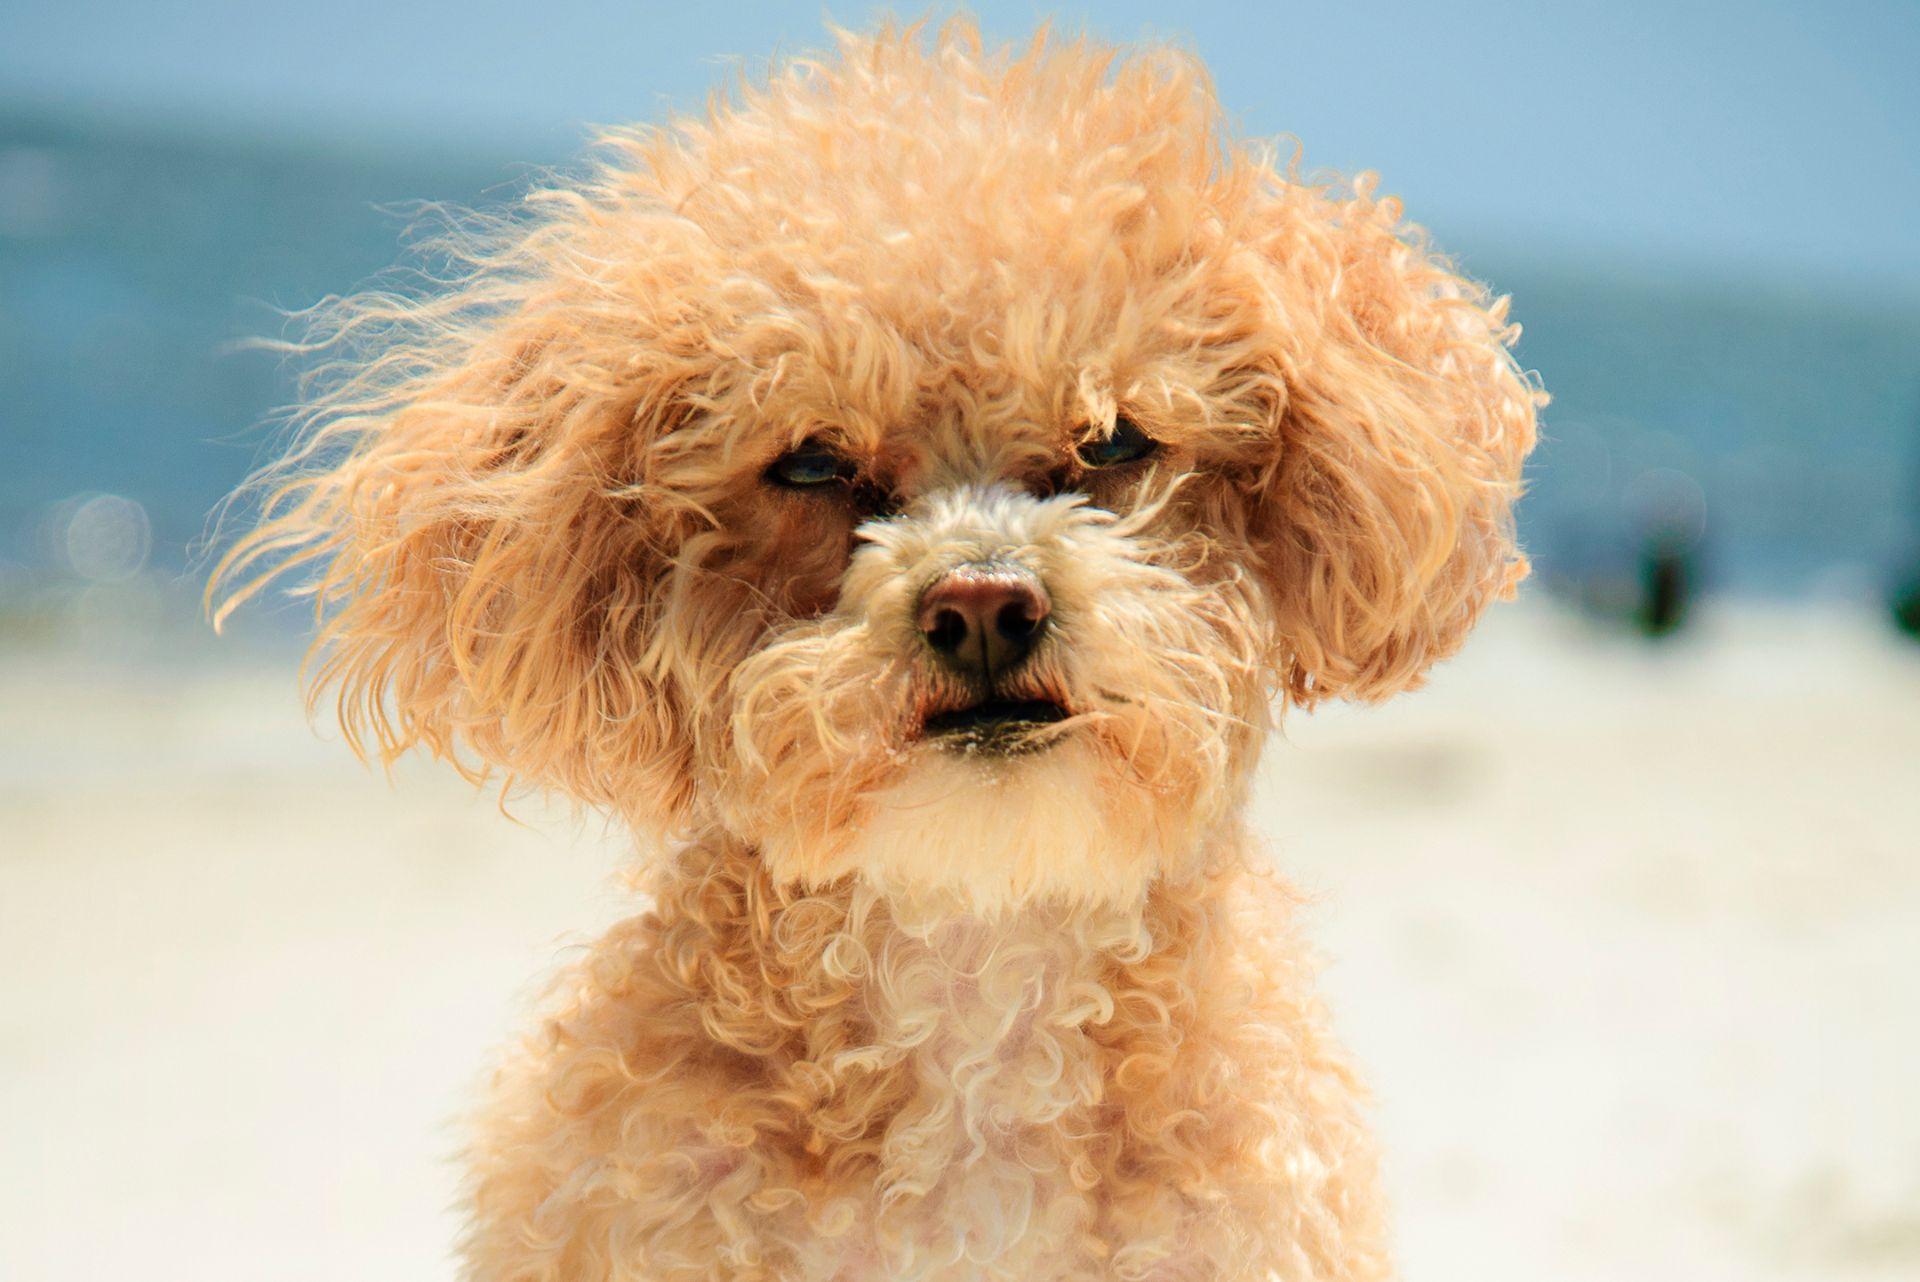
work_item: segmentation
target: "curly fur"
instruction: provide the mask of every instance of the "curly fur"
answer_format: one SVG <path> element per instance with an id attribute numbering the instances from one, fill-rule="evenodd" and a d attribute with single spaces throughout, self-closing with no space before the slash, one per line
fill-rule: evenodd
<path id="1" fill-rule="evenodd" d="M 299 445 L 269 479 L 260 523 L 228 553 L 215 584 L 222 618 L 278 572 L 305 567 L 318 621 L 316 692 L 333 686 L 349 737 L 387 759 L 416 747 L 610 811 L 671 847 L 641 871 L 650 905 L 563 975 L 545 1028 L 507 1061 L 476 1129 L 467 1271 L 474 1279 L 1371 1279 L 1388 1271 L 1362 1092 L 1325 1032 L 1285 887 L 1251 870 L 1242 810 L 1272 706 L 1406 690 L 1525 574 L 1510 518 L 1541 395 L 1513 364 L 1505 303 L 1458 276 L 1367 182 L 1315 184 L 1226 132 L 1204 71 L 1186 54 L 1038 37 L 1024 50 L 990 49 L 959 23 L 841 35 L 835 52 L 791 61 L 694 120 L 610 133 L 590 174 L 536 191 L 514 216 L 465 224 L 440 247 L 455 267 L 435 290 L 366 295 L 320 311 L 307 347 L 342 353 L 319 372 Z M 920 723 L 967 695 L 927 654 L 911 618 L 919 590 L 955 564 L 990 559 L 1029 569 L 1052 594 L 1052 631 L 1011 692 L 1067 708 L 1017 756 L 988 759 L 927 742 Z M 829 443 L 859 469 L 829 497 L 768 486 L 768 463 L 802 442 Z M 1147 464 L 1094 473 L 1074 453 L 1126 417 L 1162 444 Z"/>

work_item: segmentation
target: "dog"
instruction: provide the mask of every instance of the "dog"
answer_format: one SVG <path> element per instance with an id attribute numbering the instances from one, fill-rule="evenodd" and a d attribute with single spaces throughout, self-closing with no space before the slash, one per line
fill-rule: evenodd
<path id="1" fill-rule="evenodd" d="M 367 294 L 321 312 L 303 346 L 328 352 L 301 434 L 215 578 L 218 617 L 287 571 L 316 608 L 318 672 L 356 746 L 385 760 L 414 748 L 618 818 L 637 834 L 646 910 L 610 930 L 559 978 L 540 1028 L 502 1062 L 474 1126 L 463 1268 L 477 1282 L 1370 1279 L 1392 1270 L 1363 1086 L 1329 1033 L 1289 887 L 1266 868 L 1245 817 L 1252 771 L 1278 715 L 1330 699 L 1378 700 L 1414 686 L 1526 572 L 1511 516 L 1544 394 L 1514 360 L 1506 303 L 1460 275 L 1367 179 L 1309 181 L 1273 150 L 1232 137 L 1202 65 L 1183 51 L 1041 35 L 1002 49 L 965 21 L 847 33 L 738 87 L 699 118 L 607 133 L 595 165 L 486 223 L 460 223 L 440 248 L 456 265 L 433 289 Z"/>

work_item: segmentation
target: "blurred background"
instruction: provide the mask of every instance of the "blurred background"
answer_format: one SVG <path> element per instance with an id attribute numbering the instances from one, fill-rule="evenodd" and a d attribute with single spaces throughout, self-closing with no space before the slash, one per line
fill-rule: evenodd
<path id="1" fill-rule="evenodd" d="M 1920 1276 L 1920 860 L 1920 5 L 1740 3 L 1197 3 L 977 4 L 989 35 L 1020 39 L 1040 16 L 1111 38 L 1171 37 L 1203 55 L 1243 133 L 1298 135 L 1308 168 L 1373 169 L 1468 272 L 1513 295 L 1522 359 L 1553 393 L 1520 522 L 1537 577 L 1426 690 L 1387 707 L 1294 718 L 1272 756 L 1259 806 L 1281 868 L 1313 889 L 1335 1012 L 1377 1087 L 1409 1277 L 1855 1278 Z M 446 1277 L 459 1103 L 566 940 L 633 909 L 610 878 L 621 839 L 525 802 L 512 822 L 439 770 L 406 766 L 393 790 L 302 721 L 293 673 L 304 613 L 262 607 L 217 641 L 198 618 L 199 560 L 214 505 L 261 461 L 297 370 L 236 344 L 397 262 L 421 202 L 492 206 L 578 158 L 592 126 L 697 110 L 718 79 L 822 40 L 817 4 L 371 3 L 77 0 L 0 13 L 0 1134 L 0 1200 L 21 1214 L 0 1240 L 0 1276 Z"/>

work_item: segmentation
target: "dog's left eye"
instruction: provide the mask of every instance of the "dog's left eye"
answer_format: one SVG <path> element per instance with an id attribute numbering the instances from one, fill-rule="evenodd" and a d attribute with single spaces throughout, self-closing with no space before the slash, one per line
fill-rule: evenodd
<path id="1" fill-rule="evenodd" d="M 780 456 L 767 468 L 766 477 L 771 483 L 788 488 L 813 488 L 851 480 L 856 475 L 856 469 L 850 461 L 823 445 L 803 445 Z"/>
<path id="2" fill-rule="evenodd" d="M 1110 435 L 1087 440 L 1078 447 L 1077 456 L 1086 467 L 1095 469 L 1113 467 L 1143 459 L 1158 450 L 1160 443 L 1149 436 L 1130 420 L 1123 417 L 1117 420 L 1114 430 Z"/>

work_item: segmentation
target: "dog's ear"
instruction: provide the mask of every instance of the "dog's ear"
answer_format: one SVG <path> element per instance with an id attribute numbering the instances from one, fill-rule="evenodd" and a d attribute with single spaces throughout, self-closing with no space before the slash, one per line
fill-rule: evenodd
<path id="1" fill-rule="evenodd" d="M 1252 527 L 1274 605 L 1282 652 L 1276 666 L 1287 698 L 1304 705 L 1332 696 L 1374 700 L 1415 685 L 1432 662 L 1452 654 L 1489 600 L 1509 596 L 1528 568 L 1514 541 L 1512 509 L 1544 396 L 1517 367 L 1509 350 L 1519 331 L 1506 321 L 1506 299 L 1494 300 L 1428 251 L 1418 233 L 1401 226 L 1398 202 L 1374 199 L 1364 178 L 1344 194 L 1291 184 L 1277 184 L 1265 222 L 1263 268 L 1271 272 L 1268 351 L 1285 394 L 1276 398 L 1273 440 L 1253 499 Z"/>
<path id="2" fill-rule="evenodd" d="M 586 197 L 557 197 L 561 211 L 528 227 L 465 238 L 460 279 L 422 298 L 367 295 L 328 309 L 306 348 L 352 348 L 333 367 L 341 373 L 311 396 L 299 447 L 265 476 L 257 522 L 223 558 L 208 592 L 217 624 L 280 572 L 304 568 L 318 623 L 309 700 L 336 689 L 340 722 L 356 749 L 388 761 L 417 744 L 453 761 L 474 779 L 495 771 L 667 824 L 689 799 L 689 740 L 662 617 L 672 610 L 668 553 L 695 517 L 651 479 L 654 455 L 686 415 L 686 388 L 707 369 L 708 345 L 671 254 L 672 222 L 620 224 Z M 659 253 L 632 253 L 649 236 Z"/>

